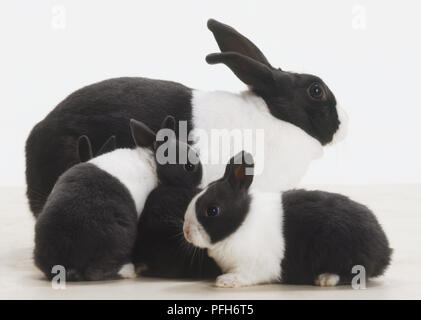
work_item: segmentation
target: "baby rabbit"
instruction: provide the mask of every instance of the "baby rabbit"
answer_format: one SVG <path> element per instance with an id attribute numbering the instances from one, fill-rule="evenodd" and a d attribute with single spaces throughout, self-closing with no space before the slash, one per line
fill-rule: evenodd
<path id="1" fill-rule="evenodd" d="M 183 142 L 176 140 L 175 133 L 173 138 L 168 141 L 177 150 L 189 150 L 187 163 L 183 164 L 162 165 L 157 162 L 156 167 L 159 182 L 157 187 L 151 192 L 146 200 L 144 208 L 138 222 L 137 238 L 133 255 L 133 261 L 137 272 L 143 276 L 188 278 L 197 278 L 210 277 L 214 278 L 222 273 L 214 260 L 209 257 L 205 249 L 198 249 L 187 242 L 183 236 L 184 214 L 191 199 L 200 191 L 198 187 L 202 178 L 202 166 L 195 151 L 186 145 L 182 147 Z"/>
<path id="2" fill-rule="evenodd" d="M 217 278 L 216 287 L 237 287 L 265 283 L 280 282 L 288 284 L 313 284 L 321 286 L 332 286 L 352 283 L 352 268 L 357 265 L 364 266 L 367 278 L 375 277 L 383 274 L 390 261 L 391 251 L 387 238 L 373 213 L 364 205 L 357 203 L 342 195 L 319 191 L 294 190 L 283 193 L 264 193 L 249 189 L 253 179 L 253 161 L 251 155 L 243 151 L 231 159 L 227 166 L 223 177 L 209 185 L 191 201 L 186 212 L 184 227 L 184 235 L 188 241 L 201 248 L 207 248 L 209 254 L 221 268 L 224 274 Z"/>
<path id="3" fill-rule="evenodd" d="M 74 166 L 61 175 L 48 198 L 44 207 L 36 222 L 34 258 L 36 266 L 49 278 L 53 276 L 51 272 L 53 265 L 63 265 L 66 269 L 66 277 L 67 281 L 99 280 L 117 278 L 123 266 L 131 261 L 131 256 L 136 237 L 138 216 L 142 211 L 147 196 L 157 185 L 158 181 L 156 171 L 154 148 L 163 143 L 155 142 L 156 134 L 142 123 L 131 119 L 130 124 L 132 136 L 137 146 L 135 149 L 118 149 Z M 88 137 L 81 137 L 79 141 L 79 158 L 84 159 L 91 157 L 90 144 Z M 173 126 L 174 119 L 167 116 L 161 127 Z"/>

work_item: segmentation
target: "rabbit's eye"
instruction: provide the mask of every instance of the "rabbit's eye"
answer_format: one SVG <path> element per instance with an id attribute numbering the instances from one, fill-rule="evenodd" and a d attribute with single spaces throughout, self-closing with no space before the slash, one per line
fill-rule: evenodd
<path id="1" fill-rule="evenodd" d="M 210 206 L 212 207 L 208 207 L 207 212 L 207 216 L 211 217 L 218 216 L 220 213 L 220 208 L 215 206 Z"/>
<path id="2" fill-rule="evenodd" d="M 319 100 L 323 98 L 325 94 L 323 89 L 321 85 L 318 83 L 313 83 L 308 89 L 308 93 L 312 99 Z"/>
<path id="3" fill-rule="evenodd" d="M 195 165 L 191 164 L 192 163 L 188 163 L 184 165 L 184 169 L 187 171 L 193 171 L 195 169 Z"/>

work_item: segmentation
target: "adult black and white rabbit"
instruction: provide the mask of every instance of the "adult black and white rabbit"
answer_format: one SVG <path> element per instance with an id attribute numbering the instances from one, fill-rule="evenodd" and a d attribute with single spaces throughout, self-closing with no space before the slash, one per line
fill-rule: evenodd
<path id="1" fill-rule="evenodd" d="M 222 272 L 213 259 L 209 257 L 205 249 L 196 248 L 185 240 L 183 232 L 184 215 L 188 205 L 194 196 L 201 191 L 198 187 L 202 179 L 202 167 L 198 155 L 190 148 L 189 161 L 184 164 L 175 164 L 171 165 L 156 163 L 156 168 L 158 179 L 158 186 L 149 194 L 138 223 L 137 239 L 133 253 L 133 260 L 137 273 L 143 276 L 182 278 L 214 278 Z M 175 139 L 175 135 L 168 141 L 177 150 L 183 150 L 177 144 L 183 143 Z"/>
<path id="2" fill-rule="evenodd" d="M 345 132 L 346 116 L 337 105 L 335 97 L 323 80 L 316 76 L 285 71 L 271 65 L 260 50 L 248 39 L 229 26 L 210 19 L 208 23 L 222 53 L 209 54 L 205 60 L 210 64 L 222 63 L 231 69 L 238 78 L 248 86 L 248 91 L 237 93 L 217 91 L 207 92 L 189 88 L 179 83 L 143 78 L 116 78 L 89 85 L 71 94 L 34 127 L 26 141 L 26 170 L 27 194 L 31 210 L 36 217 L 40 213 L 47 197 L 59 176 L 78 161 L 75 155 L 76 142 L 79 136 L 86 135 L 91 138 L 93 150 L 98 150 L 101 142 L 107 137 L 115 135 L 118 148 L 134 147 L 127 124 L 129 118 L 141 120 L 154 131 L 158 130 L 162 119 L 169 113 L 179 121 L 186 121 L 187 126 L 184 133 L 177 129 L 177 134 L 191 134 L 188 141 L 193 141 L 200 154 L 204 169 L 203 184 L 213 180 L 222 174 L 226 163 L 231 156 L 243 148 L 237 144 L 234 149 L 224 153 L 216 140 L 211 138 L 212 148 L 205 136 L 212 137 L 212 129 L 224 129 L 230 131 L 241 129 L 252 129 L 254 141 L 246 147 L 252 149 L 256 145 L 265 152 L 270 149 L 270 156 L 256 158 L 256 165 L 264 171 L 254 182 L 262 189 L 273 191 L 284 190 L 295 186 L 306 171 L 311 161 L 322 154 L 322 146 L 337 140 Z M 221 154 L 221 159 L 217 163 L 205 158 L 205 154 Z M 262 141 L 257 133 L 257 129 L 264 129 Z M 247 134 L 243 133 L 241 140 L 247 139 Z"/>
<path id="3" fill-rule="evenodd" d="M 365 206 L 351 200 L 343 195 L 319 191 L 294 190 L 283 193 L 265 193 L 249 189 L 253 180 L 252 167 L 252 155 L 245 153 L 240 153 L 227 164 L 224 176 L 211 184 L 194 198 L 188 207 L 185 218 L 184 231 L 186 239 L 198 247 L 207 248 L 209 254 L 221 268 L 224 274 L 217 278 L 216 285 L 222 287 L 234 287 L 276 282 L 291 284 L 313 284 L 321 286 L 332 286 L 351 283 L 353 275 L 352 270 L 355 265 L 363 266 L 367 278 L 375 277 L 383 274 L 390 262 L 391 252 L 387 238 L 373 213 Z"/>
<path id="4" fill-rule="evenodd" d="M 150 192 L 156 187 L 158 182 L 156 170 L 155 150 L 165 142 L 156 141 L 156 134 L 144 124 L 132 119 L 130 125 L 132 135 L 137 147 L 133 149 L 118 149 L 74 166 L 60 176 L 43 209 L 36 222 L 34 256 L 35 264 L 48 278 L 52 278 L 51 270 L 54 265 L 61 265 L 65 267 L 67 281 L 97 280 L 117 278 L 121 270 L 126 271 L 125 264 L 130 263 L 132 251 L 135 243 L 138 217 L 143 209 L 145 201 Z M 91 151 L 86 152 L 86 145 L 91 145 L 85 136 L 79 143 L 79 154 L 92 155 Z M 174 119 L 169 115 L 162 124 L 163 129 L 174 126 Z"/>

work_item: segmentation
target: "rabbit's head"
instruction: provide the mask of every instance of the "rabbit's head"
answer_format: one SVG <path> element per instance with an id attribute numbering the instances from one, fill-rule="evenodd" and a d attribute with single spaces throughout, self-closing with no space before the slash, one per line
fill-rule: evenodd
<path id="1" fill-rule="evenodd" d="M 265 101 L 271 114 L 278 119 L 288 122 L 300 128 L 316 139 L 323 145 L 339 140 L 345 135 L 347 120 L 346 113 L 338 107 L 335 97 L 324 81 L 315 75 L 290 72 L 273 67 L 255 44 L 231 27 L 210 18 L 208 22 L 208 27 L 214 35 L 220 49 L 222 53 L 213 53 L 206 56 L 206 61 L 210 64 L 222 63 L 229 67 L 240 80 L 249 86 L 251 90 Z"/>
<path id="2" fill-rule="evenodd" d="M 167 116 L 162 123 L 160 130 L 156 134 L 142 122 L 132 119 L 130 123 L 132 135 L 135 142 L 138 147 L 145 147 L 150 148 L 155 152 L 156 168 L 157 176 L 160 183 L 170 186 L 177 186 L 191 188 L 197 187 L 200 183 L 202 179 L 202 166 L 198 155 L 194 149 L 186 143 L 177 139 L 175 133 L 176 120 L 171 116 Z"/>
<path id="3" fill-rule="evenodd" d="M 205 248 L 209 248 L 214 244 L 219 242 L 225 239 L 235 232 L 244 222 L 250 208 L 251 196 L 249 192 L 249 188 L 253 180 L 253 172 L 254 164 L 252 155 L 243 151 L 230 159 L 229 163 L 226 166 L 225 174 L 219 179 L 211 183 L 201 192 L 194 197 L 188 206 L 185 216 L 185 220 L 183 229 L 186 239 L 198 247 Z"/>

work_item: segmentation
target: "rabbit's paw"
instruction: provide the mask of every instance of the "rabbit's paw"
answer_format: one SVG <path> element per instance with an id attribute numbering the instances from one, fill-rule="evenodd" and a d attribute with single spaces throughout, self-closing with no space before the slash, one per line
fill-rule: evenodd
<path id="1" fill-rule="evenodd" d="M 247 284 L 242 281 L 240 276 L 238 274 L 232 273 L 226 273 L 228 274 L 224 274 L 217 277 L 215 285 L 218 287 L 231 288 L 239 287 L 247 285 Z"/>
<path id="2" fill-rule="evenodd" d="M 315 284 L 318 286 L 327 287 L 332 287 L 337 285 L 339 281 L 340 278 L 339 275 L 335 274 L 327 273 L 322 273 L 324 274 L 320 274 L 315 280 Z"/>
<path id="3" fill-rule="evenodd" d="M 118 273 L 121 278 L 126 279 L 131 279 L 136 278 L 136 273 L 134 267 L 134 265 L 130 263 L 123 265 L 119 272 Z"/>

